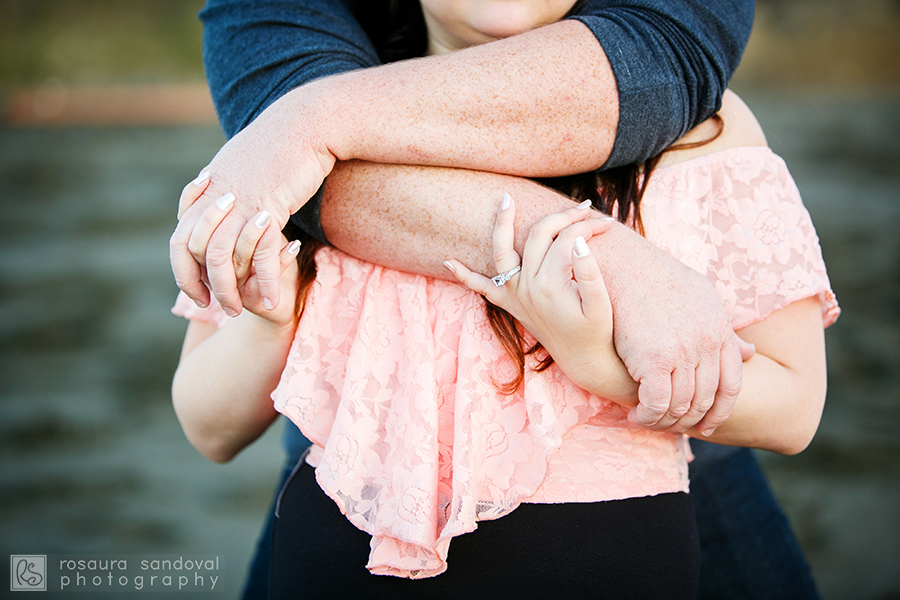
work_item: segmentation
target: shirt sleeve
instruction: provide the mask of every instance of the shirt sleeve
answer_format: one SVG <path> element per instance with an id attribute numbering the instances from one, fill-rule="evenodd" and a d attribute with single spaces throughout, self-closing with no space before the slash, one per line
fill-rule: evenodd
<path id="1" fill-rule="evenodd" d="M 754 0 L 587 0 L 575 16 L 590 28 L 607 54 L 617 81 L 619 100 L 619 119 L 616 141 L 606 168 L 642 162 L 657 153 L 720 108 L 722 95 L 746 44 L 753 21 Z M 203 50 L 207 79 L 220 122 L 229 139 L 244 127 L 273 102 L 291 90 L 316 78 L 380 64 L 376 50 L 355 18 L 347 0 L 209 0 L 200 17 L 204 25 Z M 326 243 L 319 220 L 320 192 L 292 220 L 306 231 Z"/>
<path id="2" fill-rule="evenodd" d="M 696 125 L 713 115 L 720 108 L 723 93 L 740 60 L 752 27 L 754 12 L 754 0 L 588 0 L 574 17 L 591 29 L 605 51 L 617 82 L 619 99 L 619 120 L 616 140 L 606 168 L 639 163 L 657 154 Z"/>
<path id="3" fill-rule="evenodd" d="M 221 328 L 228 322 L 229 318 L 215 299 L 211 297 L 210 304 L 205 308 L 200 308 L 183 292 L 179 292 L 174 305 L 171 309 L 172 314 L 189 320 L 193 320 L 201 322 Z"/>
<path id="4" fill-rule="evenodd" d="M 203 24 L 203 56 L 207 79 L 221 125 L 229 139 L 245 127 L 269 105 L 291 90 L 317 78 L 379 64 L 377 53 L 352 13 L 348 2 L 339 0 L 209 0 L 199 16 Z"/>

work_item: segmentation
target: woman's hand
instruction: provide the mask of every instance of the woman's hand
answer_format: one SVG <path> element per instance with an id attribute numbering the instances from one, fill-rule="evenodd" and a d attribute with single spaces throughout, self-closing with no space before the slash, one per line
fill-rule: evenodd
<path id="1" fill-rule="evenodd" d="M 279 232 L 290 216 L 314 195 L 336 160 L 310 126 L 297 124 L 317 121 L 309 116 L 292 92 L 275 102 L 252 123 L 227 143 L 195 180 L 186 186 L 179 201 L 179 223 L 170 240 L 170 260 L 178 287 L 201 307 L 209 304 L 211 288 L 226 314 L 235 317 L 241 310 L 240 289 L 245 289 L 252 262 L 263 306 L 270 311 L 279 305 Z M 214 229 L 206 222 L 208 209 L 215 210 L 216 204 L 223 213 Z M 277 227 L 258 226 L 261 212 L 266 212 Z M 264 232 L 249 245 L 247 232 L 255 225 Z"/>
<path id="2" fill-rule="evenodd" d="M 496 286 L 493 281 L 474 272 L 455 260 L 446 263 L 459 281 L 516 317 L 535 338 L 540 341 L 566 375 L 582 388 L 629 407 L 637 404 L 637 386 L 616 353 L 613 338 L 612 308 L 599 266 L 584 240 L 608 231 L 615 224 L 612 219 L 591 211 L 589 201 L 578 206 L 546 217 L 532 229 L 524 248 L 520 272 L 512 276 L 504 285 Z M 494 255 L 497 271 L 504 274 L 521 263 L 513 247 L 515 207 L 507 195 L 498 213 L 493 236 Z"/>
<path id="3" fill-rule="evenodd" d="M 271 309 L 266 306 L 259 285 L 259 275 L 251 258 L 259 242 L 271 229 L 272 218 L 268 211 L 262 210 L 252 216 L 239 232 L 234 246 L 235 250 L 231 267 L 237 282 L 241 305 L 252 313 L 279 327 L 294 327 L 294 303 L 289 300 L 295 299 L 298 274 L 296 258 L 300 248 L 300 242 L 296 240 L 289 243 L 280 233 L 275 233 L 279 251 L 279 293 L 288 300 Z M 194 227 L 185 246 L 193 256 L 202 256 L 205 252 L 208 241 L 221 226 L 234 207 L 234 196 L 228 192 L 199 212 Z M 192 205 L 209 184 L 208 180 L 200 179 L 188 184 L 181 196 L 186 208 Z M 200 276 L 203 283 L 209 284 L 206 273 L 203 269 Z M 228 316 L 234 316 L 226 310 Z"/>

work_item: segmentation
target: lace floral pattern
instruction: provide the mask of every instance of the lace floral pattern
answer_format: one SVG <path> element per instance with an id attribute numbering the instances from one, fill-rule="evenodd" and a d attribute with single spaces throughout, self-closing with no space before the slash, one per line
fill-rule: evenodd
<path id="1" fill-rule="evenodd" d="M 840 312 L 829 282 L 814 226 L 783 160 L 766 147 L 731 149 L 664 168 L 652 176 L 641 209 L 647 238 L 689 266 L 703 274 L 714 284 L 736 330 L 751 324 L 795 301 L 815 295 L 819 296 L 825 326 L 833 324 Z"/>
<path id="2" fill-rule="evenodd" d="M 371 265 L 326 247 L 316 256 L 319 272 L 273 400 L 277 409 L 291 419 L 315 445 L 309 458 L 322 489 L 335 500 L 350 521 L 373 536 L 368 567 L 373 573 L 419 578 L 444 572 L 450 538 L 476 529 L 477 521 L 504 516 L 522 502 L 600 501 L 687 490 L 687 449 L 684 437 L 633 428 L 621 407 L 576 388 L 555 366 L 542 373 L 527 372 L 523 387 L 511 397 L 499 393 L 494 383 L 511 379 L 511 365 L 488 325 L 481 299 L 461 286 Z M 652 178 L 641 207 L 648 239 L 711 279 L 738 329 L 796 300 L 818 294 L 826 326 L 840 313 L 829 285 L 813 226 L 783 162 L 767 149 L 743 147 L 659 169 Z M 216 306 L 200 311 L 182 296 L 172 311 L 221 326 L 224 316 Z"/>

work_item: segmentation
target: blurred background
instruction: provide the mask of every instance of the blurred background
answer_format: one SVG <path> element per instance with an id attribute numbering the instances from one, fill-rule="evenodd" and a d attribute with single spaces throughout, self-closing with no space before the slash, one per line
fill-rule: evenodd
<path id="1" fill-rule="evenodd" d="M 10 554 L 213 554 L 221 556 L 221 597 L 236 597 L 280 467 L 279 424 L 228 466 L 208 463 L 185 441 L 171 408 L 168 390 L 186 324 L 168 313 L 176 292 L 168 265 L 167 240 L 174 227 L 178 193 L 223 143 L 203 80 L 197 0 L 0 0 L 0 556 L 0 590 L 5 590 Z M 732 87 L 753 107 L 774 149 L 786 159 L 817 225 L 832 282 L 845 313 L 827 333 L 830 387 L 821 429 L 807 452 L 788 458 L 760 453 L 766 471 L 795 528 L 825 599 L 900 600 L 900 308 L 900 3 L 895 0 L 759 0 L 754 33 Z"/>

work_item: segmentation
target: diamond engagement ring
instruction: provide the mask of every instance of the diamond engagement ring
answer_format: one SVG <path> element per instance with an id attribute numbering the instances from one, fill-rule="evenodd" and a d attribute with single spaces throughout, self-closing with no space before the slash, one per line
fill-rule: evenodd
<path id="1" fill-rule="evenodd" d="M 495 286 L 498 287 L 505 285 L 511 278 L 514 275 L 521 271 L 521 265 L 517 265 L 517 266 L 513 268 L 506 272 L 497 275 L 491 278 Z"/>

